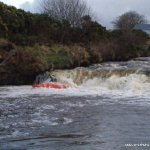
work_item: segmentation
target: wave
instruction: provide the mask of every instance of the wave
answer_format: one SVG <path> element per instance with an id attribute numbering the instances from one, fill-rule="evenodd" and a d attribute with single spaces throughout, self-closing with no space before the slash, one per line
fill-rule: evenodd
<path id="1" fill-rule="evenodd" d="M 111 91 L 118 90 L 122 91 L 141 92 L 149 92 L 150 90 L 150 60 L 147 58 L 139 58 L 139 59 L 126 62 L 112 62 L 94 65 L 87 68 L 85 67 L 81 67 L 70 70 L 56 70 L 51 74 L 56 77 L 58 82 L 70 84 L 70 87 L 78 87 L 86 89 L 90 89 L 95 88 L 99 89 L 99 91 Z"/>
<path id="2" fill-rule="evenodd" d="M 36 95 L 45 96 L 51 96 L 49 95 L 58 96 L 64 95 L 69 96 L 75 96 L 98 95 L 107 94 L 120 95 L 127 96 L 131 94 L 137 94 L 135 95 L 144 94 L 149 95 L 150 91 L 150 58 L 137 58 L 139 59 L 129 61 L 127 62 L 112 62 L 100 64 L 96 64 L 89 67 L 81 67 L 69 70 L 56 70 L 51 73 L 51 75 L 55 77 L 57 81 L 62 83 L 66 83 L 70 85 L 70 89 L 55 89 L 37 88 L 33 88 L 30 86 L 10 87 L 12 86 L 6 87 L 1 87 L 0 90 L 0 97 L 17 97 L 19 96 L 24 97 Z"/>

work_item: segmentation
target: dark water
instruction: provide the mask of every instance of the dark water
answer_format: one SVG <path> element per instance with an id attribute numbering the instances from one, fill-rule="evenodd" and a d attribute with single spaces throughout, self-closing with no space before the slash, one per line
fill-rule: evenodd
<path id="1" fill-rule="evenodd" d="M 129 150 L 145 150 L 150 149 L 150 147 L 126 147 L 125 144 L 150 144 L 150 106 L 148 103 L 141 105 L 142 100 L 144 104 L 144 99 L 133 97 L 124 98 L 124 97 L 113 98 L 113 96 L 104 95 L 100 96 L 68 96 L 55 95 L 47 96 L 32 95 L 25 97 L 0 97 L 0 150 Z"/>

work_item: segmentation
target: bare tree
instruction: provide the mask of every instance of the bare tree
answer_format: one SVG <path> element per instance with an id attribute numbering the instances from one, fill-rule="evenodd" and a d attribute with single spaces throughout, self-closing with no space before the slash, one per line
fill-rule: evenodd
<path id="1" fill-rule="evenodd" d="M 130 12 L 127 12 L 118 17 L 113 23 L 115 28 L 123 30 L 129 30 L 134 28 L 135 26 L 135 25 L 143 23 L 146 23 L 147 22 L 144 16 L 137 13 L 138 12 L 132 11 L 128 11 Z"/>
<path id="2" fill-rule="evenodd" d="M 73 26 L 79 26 L 81 23 L 82 17 L 90 14 L 90 10 L 87 6 L 86 2 L 82 0 L 41 0 L 40 4 L 43 12 L 49 15 L 49 16 L 62 22 L 64 21 L 68 21 L 69 24 Z"/>

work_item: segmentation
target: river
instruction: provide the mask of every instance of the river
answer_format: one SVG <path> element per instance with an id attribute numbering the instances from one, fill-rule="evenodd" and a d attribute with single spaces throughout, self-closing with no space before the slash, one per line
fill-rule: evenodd
<path id="1" fill-rule="evenodd" d="M 148 58 L 140 59 L 127 62 L 105 63 L 92 66 L 88 68 L 78 68 L 74 70 L 60 71 L 60 70 L 53 73 L 59 81 L 70 84 L 70 88 L 57 90 L 55 89 L 37 88 L 33 88 L 30 86 L 8 86 L 0 87 L 0 150 L 129 150 L 148 150 L 150 147 L 150 90 L 149 67 L 150 61 Z M 146 145 L 140 145 L 138 144 L 148 144 Z M 130 146 L 126 144 L 131 144 Z"/>

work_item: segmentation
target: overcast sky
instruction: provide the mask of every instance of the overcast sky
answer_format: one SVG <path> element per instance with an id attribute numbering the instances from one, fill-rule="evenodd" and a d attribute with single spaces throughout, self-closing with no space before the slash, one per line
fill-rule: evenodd
<path id="1" fill-rule="evenodd" d="M 115 18 L 128 11 L 132 10 L 137 12 L 145 16 L 149 23 L 150 23 L 150 0 L 86 0 L 89 5 L 94 13 L 96 17 L 97 21 L 108 28 L 112 28 L 112 23 L 111 23 Z M 7 4 L 16 6 L 18 8 L 22 8 L 26 10 L 26 11 L 30 11 L 34 12 L 38 9 L 38 5 L 37 4 L 38 0 L 0 0 L 1 1 Z"/>

